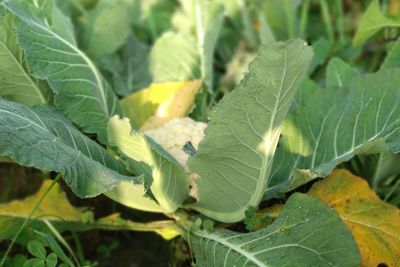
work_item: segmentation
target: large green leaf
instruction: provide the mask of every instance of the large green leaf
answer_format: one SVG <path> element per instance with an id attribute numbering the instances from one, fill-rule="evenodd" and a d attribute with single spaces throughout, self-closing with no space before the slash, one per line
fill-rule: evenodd
<path id="1" fill-rule="evenodd" d="M 194 1 L 181 1 L 182 9 L 177 12 L 173 19 L 175 23 L 175 31 L 171 31 L 166 33 L 157 40 L 151 52 L 151 68 L 154 80 L 157 82 L 190 80 L 204 78 L 205 84 L 210 91 L 213 87 L 213 64 L 214 52 L 216 44 L 222 24 L 224 11 L 223 6 L 219 3 L 200 0 Z"/>
<path id="2" fill-rule="evenodd" d="M 373 0 L 368 7 L 366 11 L 360 21 L 355 35 L 353 39 L 353 46 L 359 46 L 361 45 L 370 38 L 381 30 L 388 27 L 400 27 L 400 22 L 393 19 L 387 16 L 381 11 L 380 4 L 380 0 Z"/>
<path id="3" fill-rule="evenodd" d="M 202 76 L 205 80 L 205 84 L 211 92 L 213 88 L 213 68 L 214 52 L 217 41 L 222 24 L 223 20 L 224 12 L 223 6 L 217 3 L 198 0 L 195 9 L 197 23 L 196 28 L 198 48 L 200 52 L 201 60 L 201 70 Z"/>
<path id="4" fill-rule="evenodd" d="M 275 150 L 281 131 L 281 125 L 293 101 L 295 94 L 305 75 L 313 54 L 312 49 L 300 40 L 292 40 L 287 42 L 278 42 L 260 48 L 258 55 L 250 65 L 249 72 L 235 90 L 231 93 L 226 95 L 211 113 L 209 125 L 206 131 L 206 135 L 199 147 L 197 155 L 189 159 L 189 169 L 200 176 L 198 180 L 198 191 L 199 203 L 193 207 L 204 214 L 217 220 L 227 222 L 234 222 L 243 219 L 245 210 L 250 206 L 257 206 L 261 200 L 269 175 Z"/>
<path id="5" fill-rule="evenodd" d="M 400 110 L 398 103 L 400 96 L 399 86 L 400 82 L 400 71 L 395 69 L 356 77 L 348 88 L 332 88 L 318 91 L 311 96 L 302 107 L 295 109 L 287 118 L 282 132 L 283 136 L 275 156 L 271 182 L 267 189 L 267 198 L 269 191 L 288 190 L 307 182 L 317 177 L 323 177 L 329 174 L 335 166 L 350 159 L 356 154 L 365 153 L 376 153 L 387 150 L 387 146 L 394 152 L 400 151 L 399 135 L 400 123 L 398 119 L 400 115 Z"/>
<path id="6" fill-rule="evenodd" d="M 310 96 L 321 89 L 319 85 L 309 78 L 306 78 L 302 83 L 300 86 L 299 90 L 298 90 L 293 103 L 291 107 L 291 110 L 303 105 L 307 101 Z"/>
<path id="7" fill-rule="evenodd" d="M 196 266 L 218 267 L 223 266 L 295 266 L 299 267 L 318 266 L 344 266 L 348 267 L 360 265 L 360 255 L 355 241 L 347 227 L 335 211 L 316 198 L 300 194 L 296 194 L 289 198 L 282 213 L 274 223 L 265 229 L 251 233 L 243 234 L 227 230 L 217 230 L 212 233 L 207 233 L 206 231 L 196 232 L 189 237 L 190 244 L 194 250 L 196 258 Z"/>
<path id="8" fill-rule="evenodd" d="M 65 115 L 82 128 L 86 133 L 96 133 L 100 141 L 105 143 L 107 139 L 107 121 L 115 114 L 120 114 L 121 110 L 116 98 L 111 89 L 91 60 L 81 51 L 75 45 L 59 34 L 59 31 L 49 26 L 44 17 L 38 15 L 40 12 L 31 1 L 13 0 L 3 2 L 3 5 L 16 16 L 16 27 L 18 39 L 22 47 L 25 51 L 28 67 L 32 74 L 38 78 L 47 80 L 55 94 L 55 104 Z"/>
<path id="9" fill-rule="evenodd" d="M 44 106 L 35 106 L 32 110 L 22 105 L 0 98 L 0 154 L 11 158 L 21 165 L 35 167 L 44 170 L 54 171 L 62 173 L 64 179 L 76 195 L 83 197 L 92 197 L 110 190 L 122 181 L 139 182 L 137 178 L 128 177 L 119 173 L 124 173 L 124 167 L 117 161 L 103 148 L 80 132 L 65 118 L 54 109 Z"/>
<path id="10" fill-rule="evenodd" d="M 169 153 L 164 150 L 150 138 L 132 130 L 130 123 L 128 119 L 120 119 L 116 116 L 111 119 L 109 123 L 110 144 L 114 146 L 127 158 L 127 162 L 131 165 L 133 170 L 138 169 L 144 174 L 146 179 L 151 181 L 150 189 L 153 195 L 164 212 L 174 212 L 188 196 L 189 190 L 188 178 L 184 169 Z M 118 201 L 115 197 L 113 198 Z"/>
<path id="11" fill-rule="evenodd" d="M 49 97 L 49 91 L 45 83 L 39 81 L 30 76 L 26 68 L 24 55 L 17 41 L 15 32 L 14 30 L 11 16 L 0 17 L 0 95 L 6 98 L 6 99 L 22 103 L 28 106 L 32 106 L 36 104 L 43 104 L 47 102 Z"/>
<path id="12" fill-rule="evenodd" d="M 95 8 L 88 13 L 84 23 L 82 39 L 82 44 L 85 51 L 93 58 L 99 58 L 113 53 L 124 44 L 131 31 L 131 27 L 133 7 L 131 0 L 102 0 L 98 2 Z"/>
<path id="13" fill-rule="evenodd" d="M 196 45 L 195 46 L 196 41 L 193 37 L 179 33 L 171 32 L 166 32 L 159 38 L 157 40 L 152 48 L 149 58 L 150 63 L 149 68 L 154 82 L 163 82 L 180 81 L 193 80 L 201 77 L 200 62 L 200 57 Z"/>

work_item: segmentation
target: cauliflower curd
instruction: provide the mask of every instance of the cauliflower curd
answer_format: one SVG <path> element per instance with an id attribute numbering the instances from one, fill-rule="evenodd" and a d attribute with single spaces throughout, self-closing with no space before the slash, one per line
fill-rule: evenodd
<path id="1" fill-rule="evenodd" d="M 183 151 L 183 148 L 186 143 L 191 142 L 193 147 L 197 149 L 200 142 L 204 137 L 204 131 L 208 124 L 201 122 L 197 122 L 190 118 L 186 117 L 184 118 L 177 118 L 173 119 L 162 126 L 162 127 L 150 130 L 144 132 L 144 134 L 152 138 L 166 150 L 188 171 L 187 162 L 188 158 L 188 154 Z"/>

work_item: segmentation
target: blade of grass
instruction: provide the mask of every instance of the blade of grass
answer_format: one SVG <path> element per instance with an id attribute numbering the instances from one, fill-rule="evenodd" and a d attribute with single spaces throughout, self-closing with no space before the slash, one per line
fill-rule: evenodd
<path id="1" fill-rule="evenodd" d="M 43 220 L 43 221 L 52 233 L 57 240 L 65 247 L 72 257 L 77 264 L 77 266 L 80 266 L 79 260 L 78 259 L 73 251 L 69 245 L 66 241 L 53 225 L 47 220 Z"/>

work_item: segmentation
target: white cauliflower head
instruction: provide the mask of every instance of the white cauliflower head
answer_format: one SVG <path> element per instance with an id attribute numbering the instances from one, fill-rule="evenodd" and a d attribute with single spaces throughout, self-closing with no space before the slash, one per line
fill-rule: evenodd
<path id="1" fill-rule="evenodd" d="M 144 134 L 152 138 L 174 157 L 185 169 L 189 175 L 189 182 L 191 186 L 191 191 L 190 195 L 197 198 L 197 188 L 195 182 L 197 174 L 189 172 L 187 164 L 189 155 L 182 150 L 186 143 L 190 142 L 196 150 L 204 136 L 204 131 L 207 127 L 207 124 L 202 122 L 197 122 L 190 118 L 186 117 L 184 118 L 176 118 L 155 129 L 144 131 Z"/>
<path id="2" fill-rule="evenodd" d="M 183 166 L 187 169 L 188 154 L 183 151 L 183 148 L 186 143 L 191 142 L 193 147 L 197 149 L 200 142 L 204 137 L 204 131 L 208 124 L 201 122 L 197 122 L 190 118 L 186 117 L 184 118 L 176 118 L 166 123 L 162 126 L 158 128 L 150 130 L 144 132 L 144 134 L 152 138 L 166 150 Z"/>

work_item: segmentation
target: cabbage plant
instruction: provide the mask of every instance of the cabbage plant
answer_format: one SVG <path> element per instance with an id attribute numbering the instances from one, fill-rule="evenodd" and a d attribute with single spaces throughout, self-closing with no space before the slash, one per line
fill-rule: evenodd
<path id="1" fill-rule="evenodd" d="M 234 231 L 230 226 L 247 219 L 246 214 L 265 200 L 278 198 L 316 178 L 328 176 L 335 167 L 357 155 L 391 151 L 399 152 L 400 70 L 384 67 L 375 74 L 360 74 L 340 60 L 331 61 L 327 76 L 327 88 L 322 89 L 306 77 L 313 57 L 313 49 L 302 40 L 294 39 L 261 45 L 243 78 L 233 91 L 224 95 L 210 112 L 207 124 L 199 124 L 191 120 L 184 120 L 175 127 L 173 137 L 161 142 L 156 136 L 167 136 L 172 128 L 164 127 L 156 133 L 141 131 L 133 127 L 135 118 L 128 117 L 118 98 L 123 87 L 116 88 L 105 77 L 96 58 L 101 48 L 83 49 L 76 37 L 70 16 L 56 2 L 46 1 L 7 0 L 1 3 L 0 32 L 0 154 L 24 166 L 59 173 L 77 197 L 89 198 L 104 194 L 109 198 L 137 210 L 160 213 L 175 220 L 173 230 L 187 241 L 194 252 L 196 266 L 359 266 L 361 259 L 356 242 L 350 231 L 336 212 L 317 198 L 301 193 L 292 194 L 275 220 L 252 232 Z M 212 91 L 209 50 L 200 54 L 200 75 Z M 215 36 L 207 31 L 198 40 L 205 43 L 200 46 L 205 50 L 215 46 Z M 186 158 L 182 161 L 164 145 L 172 139 L 180 144 L 179 151 Z M 203 7 L 218 15 L 221 6 L 203 2 Z M 189 141 L 195 138 L 199 140 L 194 148 Z M 214 23 L 218 23 L 218 16 L 208 18 Z M 166 63 L 161 60 L 157 64 L 161 65 Z"/>

